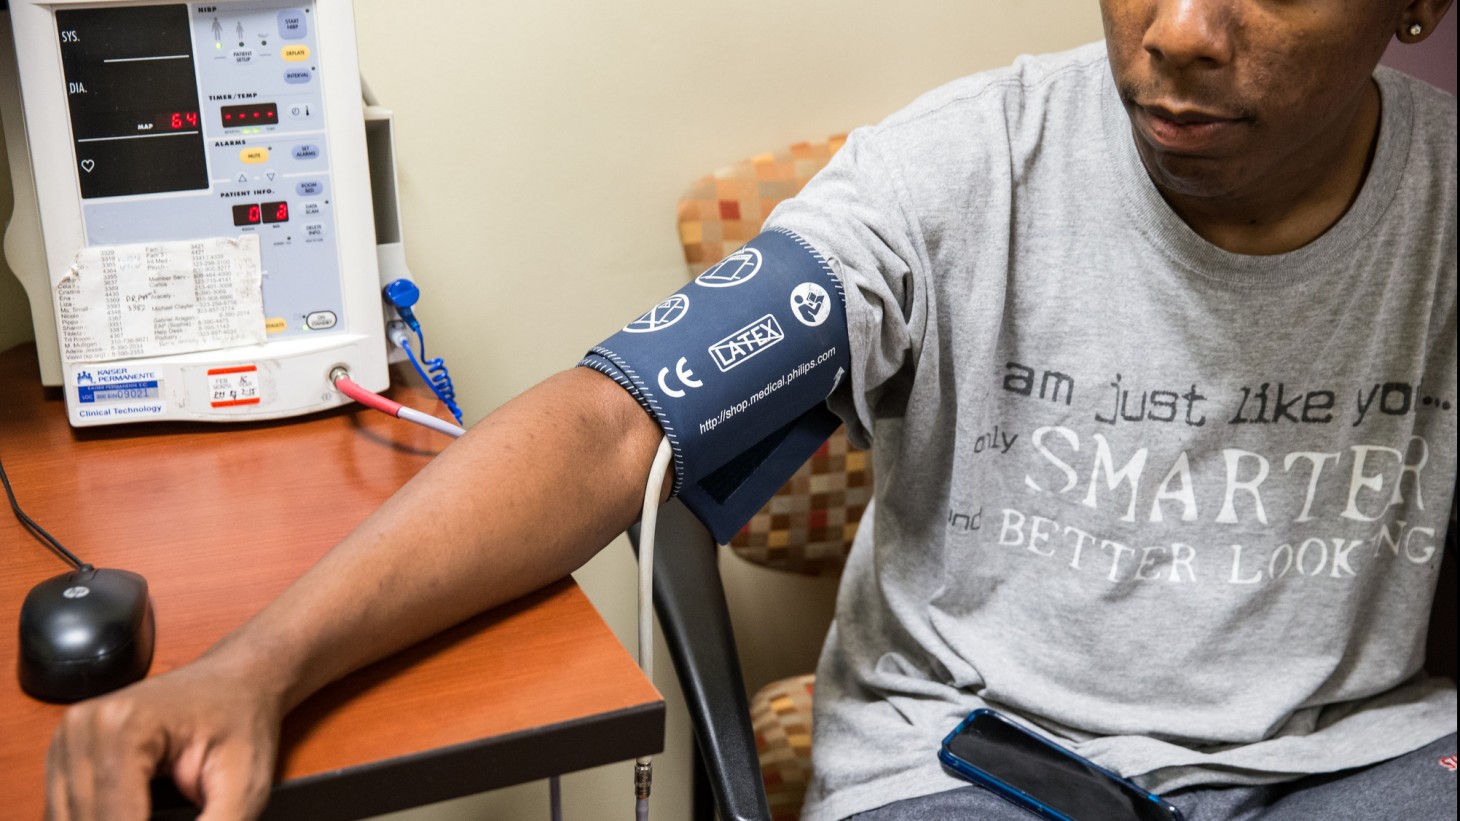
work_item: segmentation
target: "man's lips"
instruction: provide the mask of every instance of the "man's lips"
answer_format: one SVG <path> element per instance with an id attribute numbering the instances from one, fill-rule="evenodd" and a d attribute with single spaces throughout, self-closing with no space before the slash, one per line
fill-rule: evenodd
<path id="1" fill-rule="evenodd" d="M 1241 116 L 1231 116 L 1178 105 L 1135 104 L 1135 124 L 1157 148 L 1176 153 L 1187 154 L 1205 153 L 1222 147 L 1224 143 L 1235 138 L 1236 132 L 1249 120 Z"/>

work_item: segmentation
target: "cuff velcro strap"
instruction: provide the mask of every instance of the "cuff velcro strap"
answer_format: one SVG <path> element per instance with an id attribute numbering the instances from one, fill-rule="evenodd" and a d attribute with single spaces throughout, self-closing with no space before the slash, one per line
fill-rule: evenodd
<path id="1" fill-rule="evenodd" d="M 843 286 L 828 264 L 806 241 L 789 231 L 766 231 L 593 349 L 580 364 L 603 372 L 625 388 L 660 424 L 672 445 L 676 475 L 674 492 L 722 544 L 733 536 L 835 430 L 840 420 L 825 407 L 825 400 L 845 376 L 850 358 Z"/>

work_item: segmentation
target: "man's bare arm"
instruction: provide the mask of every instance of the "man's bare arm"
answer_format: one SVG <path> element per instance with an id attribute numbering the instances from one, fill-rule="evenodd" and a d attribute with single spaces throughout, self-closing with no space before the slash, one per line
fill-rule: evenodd
<path id="1" fill-rule="evenodd" d="M 622 389 L 598 373 L 579 368 L 556 375 L 499 409 L 451 446 L 268 607 L 189 666 L 70 709 L 57 732 L 48 761 L 48 801 L 54 818 L 144 818 L 148 781 L 155 773 L 170 770 L 186 795 L 205 804 L 204 819 L 257 814 L 268 795 L 281 716 L 328 682 L 489 608 L 536 589 L 575 570 L 635 520 L 661 430 Z"/>

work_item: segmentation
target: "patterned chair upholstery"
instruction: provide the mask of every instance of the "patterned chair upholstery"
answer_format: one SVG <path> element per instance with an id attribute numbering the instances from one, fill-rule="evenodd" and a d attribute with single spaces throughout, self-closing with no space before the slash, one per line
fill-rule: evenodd
<path id="1" fill-rule="evenodd" d="M 770 568 L 811 575 L 839 572 L 872 491 L 869 454 L 850 448 L 844 430 L 839 429 L 732 541 L 730 547 L 741 559 Z M 776 204 L 796 194 L 846 141 L 842 135 L 824 141 L 800 143 L 729 166 L 694 182 L 678 206 L 679 233 L 691 279 L 754 237 Z M 773 818 L 779 821 L 797 819 L 810 775 L 811 706 L 814 676 L 807 674 L 767 684 L 751 700 L 751 713 L 763 781 Z"/>

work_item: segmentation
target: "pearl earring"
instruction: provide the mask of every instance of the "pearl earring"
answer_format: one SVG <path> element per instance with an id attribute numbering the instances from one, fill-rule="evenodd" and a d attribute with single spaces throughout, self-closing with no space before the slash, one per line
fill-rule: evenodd
<path id="1" fill-rule="evenodd" d="M 1414 23 L 1409 27 L 1408 32 L 1412 37 L 1418 37 L 1423 31 L 1422 25 L 1418 23 Z"/>

